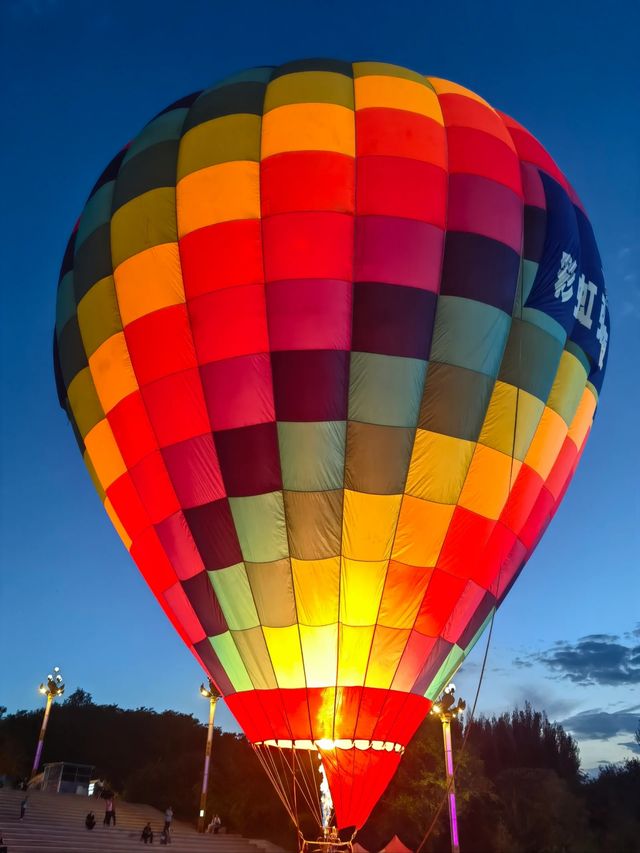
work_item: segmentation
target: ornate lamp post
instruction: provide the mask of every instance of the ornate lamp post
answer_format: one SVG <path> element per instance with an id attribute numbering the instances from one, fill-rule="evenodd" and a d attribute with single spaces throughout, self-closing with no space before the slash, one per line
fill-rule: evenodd
<path id="1" fill-rule="evenodd" d="M 466 702 L 460 698 L 454 707 L 455 700 L 454 696 L 455 690 L 455 684 L 449 684 L 438 701 L 432 707 L 431 714 L 438 715 L 442 723 L 446 774 L 448 797 L 448 805 L 452 853 L 460 853 L 456 804 L 454 770 L 451 739 L 451 720 L 466 708 Z"/>
<path id="2" fill-rule="evenodd" d="M 40 683 L 39 692 L 46 696 L 46 704 L 44 716 L 40 732 L 34 761 L 31 773 L 32 777 L 36 775 L 39 767 L 42 752 L 43 744 L 53 700 L 64 693 L 65 685 L 59 667 L 54 667 L 53 673 L 48 674 L 46 684 Z"/>
<path id="3" fill-rule="evenodd" d="M 200 687 L 200 692 L 203 697 L 209 699 L 209 716 L 205 758 L 198 822 L 198 832 L 204 832 L 205 826 L 205 817 L 210 761 L 212 746 L 214 722 L 215 711 L 217 702 L 220 697 L 210 679 L 208 689 L 203 683 Z"/>

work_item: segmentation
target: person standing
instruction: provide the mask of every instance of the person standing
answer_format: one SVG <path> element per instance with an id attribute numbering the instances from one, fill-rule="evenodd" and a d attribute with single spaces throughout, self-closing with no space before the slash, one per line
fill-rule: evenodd
<path id="1" fill-rule="evenodd" d="M 29 795 L 25 796 L 21 802 L 20 807 L 20 820 L 24 819 L 27 807 L 28 800 L 28 796 Z"/>
<path id="2" fill-rule="evenodd" d="M 106 801 L 105 808 L 104 825 L 110 826 L 112 819 L 115 826 L 115 813 L 113 800 L 110 796 Z"/>
<path id="3" fill-rule="evenodd" d="M 165 815 L 164 832 L 169 835 L 173 818 L 173 811 L 171 805 L 165 810 Z"/>

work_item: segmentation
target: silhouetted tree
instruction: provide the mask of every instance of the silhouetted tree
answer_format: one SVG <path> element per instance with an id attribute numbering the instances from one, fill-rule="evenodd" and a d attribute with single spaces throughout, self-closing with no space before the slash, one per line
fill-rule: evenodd
<path id="1" fill-rule="evenodd" d="M 64 701 L 63 705 L 78 707 L 88 706 L 93 704 L 92 694 L 78 687 L 74 692 L 69 695 Z"/>

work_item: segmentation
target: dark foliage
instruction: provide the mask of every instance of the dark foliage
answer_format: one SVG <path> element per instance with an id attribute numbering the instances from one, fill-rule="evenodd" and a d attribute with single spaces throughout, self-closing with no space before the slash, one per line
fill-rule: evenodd
<path id="1" fill-rule="evenodd" d="M 523 709 L 491 719 L 481 718 L 471 727 L 463 750 L 463 725 L 455 720 L 452 727 L 460 833 L 464 853 L 640 853 L 640 760 L 603 768 L 594 780 L 581 775 L 577 746 L 569 734 L 528 705 Z M 146 707 L 128 711 L 113 705 L 94 705 L 91 695 L 79 689 L 54 707 L 44 750 L 43 762 L 63 760 L 96 765 L 96 774 L 127 800 L 148 802 L 162 809 L 171 803 L 177 816 L 191 821 L 197 813 L 206 729 L 192 716 L 169 711 L 160 714 Z M 404 842 L 415 849 L 433 822 L 433 829 L 423 849 L 424 853 L 444 853 L 450 849 L 447 810 L 442 808 L 445 786 L 441 725 L 437 718 L 428 716 L 408 748 L 395 777 L 358 838 L 365 847 L 376 851 L 397 832 Z M 215 730 L 207 816 L 218 811 L 227 827 L 251 837 L 269 837 L 287 849 L 295 849 L 294 836 L 284 811 L 244 737 Z M 42 716 L 41 712 L 22 712 L 0 715 L 0 774 L 27 776 Z"/>

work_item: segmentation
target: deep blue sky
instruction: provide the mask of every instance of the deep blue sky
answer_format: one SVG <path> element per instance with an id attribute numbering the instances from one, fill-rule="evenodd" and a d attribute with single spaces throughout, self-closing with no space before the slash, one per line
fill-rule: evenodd
<path id="1" fill-rule="evenodd" d="M 530 698 L 579 734 L 585 766 L 623 756 L 640 710 L 640 657 L 632 658 L 640 616 L 638 382 L 640 358 L 640 227 L 638 83 L 638 6 L 633 2 L 431 2 L 420 0 L 205 2 L 163 0 L 91 3 L 66 0 L 2 0 L 0 7 L 0 57 L 4 94 L 2 145 L 2 484 L 0 620 L 0 703 L 12 709 L 38 707 L 37 684 L 55 662 L 62 667 L 71 688 L 80 685 L 102 702 L 185 710 L 205 719 L 206 709 L 196 691 L 202 675 L 155 602 L 101 509 L 55 396 L 50 354 L 58 269 L 67 238 L 97 175 L 115 152 L 154 114 L 177 98 L 244 67 L 318 55 L 391 61 L 462 83 L 522 122 L 544 143 L 572 181 L 589 212 L 601 250 L 609 292 L 612 326 L 609 368 L 597 422 L 577 476 L 554 523 L 497 617 L 480 709 L 497 712 Z M 477 648 L 458 682 L 470 699 L 475 689 L 481 654 Z M 231 718 L 223 707 L 218 721 L 230 726 Z"/>

